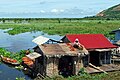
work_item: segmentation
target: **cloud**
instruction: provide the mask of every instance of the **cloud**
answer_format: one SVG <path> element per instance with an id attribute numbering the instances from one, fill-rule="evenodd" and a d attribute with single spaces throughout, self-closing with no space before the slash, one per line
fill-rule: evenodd
<path id="1" fill-rule="evenodd" d="M 51 12 L 54 13 L 61 13 L 65 11 L 62 9 L 52 9 Z"/>
<path id="2" fill-rule="evenodd" d="M 45 13 L 45 11 L 44 10 L 40 10 L 41 13 Z"/>
<path id="3" fill-rule="evenodd" d="M 51 12 L 55 13 L 60 12 L 56 9 L 52 9 Z"/>
<path id="4" fill-rule="evenodd" d="M 60 12 L 64 12 L 64 10 L 60 10 Z"/>

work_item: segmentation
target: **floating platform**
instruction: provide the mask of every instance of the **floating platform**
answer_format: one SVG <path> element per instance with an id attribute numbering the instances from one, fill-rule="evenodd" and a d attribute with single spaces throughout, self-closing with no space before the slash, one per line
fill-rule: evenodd
<path id="1" fill-rule="evenodd" d="M 99 73 L 104 72 L 115 71 L 120 70 L 120 67 L 114 64 L 106 64 L 101 66 L 94 68 L 96 67 L 89 66 L 85 68 L 85 71 L 88 73 Z M 101 70 L 102 70 L 102 71 L 101 72 Z"/>

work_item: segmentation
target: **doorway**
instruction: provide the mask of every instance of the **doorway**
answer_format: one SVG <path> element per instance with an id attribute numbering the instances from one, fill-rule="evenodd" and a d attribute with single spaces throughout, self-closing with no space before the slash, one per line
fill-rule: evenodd
<path id="1" fill-rule="evenodd" d="M 95 51 L 90 51 L 90 63 L 96 66 L 100 66 L 100 61 L 99 56 L 99 52 Z"/>
<path id="2" fill-rule="evenodd" d="M 64 56 L 60 58 L 59 61 L 58 70 L 59 68 L 59 74 L 65 77 L 67 77 L 73 75 L 73 58 L 70 56 Z"/>

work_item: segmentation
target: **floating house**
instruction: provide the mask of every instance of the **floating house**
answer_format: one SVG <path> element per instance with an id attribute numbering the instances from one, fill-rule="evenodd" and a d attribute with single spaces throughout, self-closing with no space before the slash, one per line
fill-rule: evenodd
<path id="1" fill-rule="evenodd" d="M 117 48 L 116 46 L 115 46 L 111 43 L 110 42 L 103 34 L 71 34 L 69 35 L 65 35 L 62 39 L 63 42 L 66 43 L 73 43 L 77 37 L 77 40 L 78 38 L 80 44 L 84 45 L 84 46 L 89 52 L 89 63 L 91 63 L 96 66 L 100 66 L 106 64 L 111 64 L 111 57 L 112 49 Z"/>
<path id="2" fill-rule="evenodd" d="M 120 29 L 116 29 L 118 30 L 114 30 L 109 33 L 111 34 L 115 34 L 115 39 L 116 41 L 120 40 Z"/>
<path id="3" fill-rule="evenodd" d="M 114 34 L 115 36 L 115 38 L 113 44 L 120 46 L 120 29 L 116 29 L 118 30 L 114 30 L 110 32 L 110 34 Z"/>
<path id="4" fill-rule="evenodd" d="M 40 57 L 34 57 L 36 58 L 34 63 L 33 70 L 39 73 L 43 76 L 48 76 L 61 75 L 65 77 L 73 75 L 77 75 L 79 73 L 80 69 L 84 67 L 88 73 L 97 72 L 97 70 L 89 68 L 86 68 L 90 65 L 95 66 L 102 66 L 103 70 L 104 69 L 107 69 L 106 72 L 108 69 L 108 68 L 104 67 L 103 66 L 103 65 L 107 64 L 111 64 L 111 57 L 112 49 L 118 48 L 109 42 L 109 41 L 104 35 L 100 34 L 71 34 L 69 35 L 65 35 L 61 40 L 59 44 L 59 42 L 56 44 L 42 44 L 49 41 L 50 39 L 42 37 L 39 37 L 33 40 L 37 45 L 38 46 L 34 47 L 34 52 L 41 54 L 38 56 Z M 74 47 L 74 44 L 75 40 L 78 40 L 80 45 L 82 45 L 82 48 L 78 48 Z M 109 71 L 114 70 L 113 67 L 113 65 L 109 65 L 109 67 Z M 62 40 L 62 44 L 61 42 Z M 108 65 L 106 66 L 108 67 Z M 98 72 L 100 72 L 99 70 Z"/>
<path id="5" fill-rule="evenodd" d="M 86 65 L 88 65 L 88 60 L 84 60 L 86 59 L 83 57 L 88 55 L 88 51 L 86 49 L 80 50 L 73 47 L 71 43 L 61 43 L 59 44 L 45 44 L 39 45 L 34 48 L 35 52 L 39 53 L 43 56 L 40 57 L 42 58 L 37 61 L 40 61 L 36 64 L 37 66 L 38 71 L 37 69 L 37 71 L 43 75 L 43 73 L 46 77 L 46 75 L 49 76 L 58 75 L 62 75 L 66 77 L 67 76 L 73 75 L 77 75 L 80 69 L 84 67 Z"/>

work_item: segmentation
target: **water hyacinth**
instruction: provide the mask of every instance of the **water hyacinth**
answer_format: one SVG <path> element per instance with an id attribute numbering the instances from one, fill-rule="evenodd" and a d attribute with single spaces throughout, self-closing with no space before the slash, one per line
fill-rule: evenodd
<path id="1" fill-rule="evenodd" d="M 11 58 L 16 60 L 21 63 L 22 61 L 22 57 L 26 56 L 25 55 L 26 50 L 21 50 L 20 52 L 14 53 L 10 52 L 3 48 L 0 48 L 0 55 L 3 55 L 5 57 Z"/>

